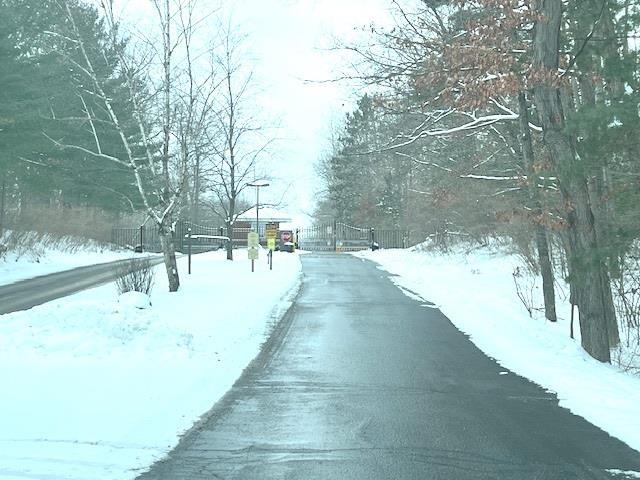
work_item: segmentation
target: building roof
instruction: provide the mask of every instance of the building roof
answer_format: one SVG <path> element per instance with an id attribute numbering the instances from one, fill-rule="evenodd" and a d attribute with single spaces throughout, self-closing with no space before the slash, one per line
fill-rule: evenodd
<path id="1" fill-rule="evenodd" d="M 259 212 L 259 222 L 291 222 L 292 218 L 290 214 L 275 209 L 271 207 L 260 207 Z M 254 207 L 239 216 L 237 220 L 244 221 L 255 221 L 256 215 L 256 211 L 255 207 Z"/>

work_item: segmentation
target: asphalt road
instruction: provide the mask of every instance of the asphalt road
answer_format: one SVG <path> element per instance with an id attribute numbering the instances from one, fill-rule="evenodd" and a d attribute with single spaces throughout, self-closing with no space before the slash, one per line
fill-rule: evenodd
<path id="1" fill-rule="evenodd" d="M 640 470 L 640 454 L 557 404 L 555 395 L 505 370 L 481 352 L 437 310 L 403 295 L 375 265 L 347 255 L 303 255 L 304 281 L 300 295 L 260 354 L 225 397 L 184 437 L 178 447 L 139 479 L 194 480 L 202 479 L 375 480 L 555 479 L 560 480 L 615 478 L 606 469 Z"/>
<path id="2" fill-rule="evenodd" d="M 117 261 L 82 267 L 29 279 L 6 285 L 0 287 L 0 315 L 16 311 L 28 309 L 34 306 L 90 288 L 114 281 L 116 277 L 116 270 L 118 265 L 128 262 L 128 260 L 121 260 Z M 162 262 L 162 256 L 150 258 L 152 265 L 156 265 Z"/>

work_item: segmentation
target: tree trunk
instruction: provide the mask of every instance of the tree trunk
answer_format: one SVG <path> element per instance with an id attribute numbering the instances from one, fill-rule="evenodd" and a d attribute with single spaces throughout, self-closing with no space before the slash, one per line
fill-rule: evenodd
<path id="1" fill-rule="evenodd" d="M 550 258 L 547 232 L 545 227 L 541 225 L 536 225 L 536 242 L 541 273 L 543 284 L 543 293 L 545 309 L 545 315 L 548 320 L 555 323 L 557 320 L 555 304 L 555 298 L 554 277 L 552 265 Z"/>
<path id="2" fill-rule="evenodd" d="M 610 362 L 610 335 L 608 328 L 617 327 L 607 271 L 598 247 L 594 216 L 591 210 L 584 166 L 577 157 L 573 140 L 565 129 L 563 113 L 558 86 L 548 79 L 558 74 L 559 40 L 562 17 L 562 0 L 537 0 L 536 7 L 541 19 L 536 22 L 534 33 L 534 68 L 542 73 L 541 77 L 548 80 L 537 82 L 534 87 L 534 100 L 543 129 L 543 140 L 548 149 L 550 157 L 558 174 L 561 192 L 566 210 L 567 230 L 570 246 L 569 258 L 570 266 L 570 281 L 576 283 L 576 300 L 579 310 L 582 346 L 593 357 L 604 362 Z"/>
<path id="3" fill-rule="evenodd" d="M 234 227 L 233 222 L 227 221 L 226 224 L 227 238 L 228 236 L 229 240 L 227 243 L 227 260 L 233 260 L 233 235 Z"/>
<path id="4" fill-rule="evenodd" d="M 615 276 L 619 275 L 619 259 L 620 251 L 617 245 L 615 245 L 616 240 L 614 232 L 614 213 L 608 204 L 609 193 L 604 190 L 608 187 L 604 184 L 606 164 L 602 168 L 602 177 L 596 176 L 591 177 L 587 184 L 590 204 L 594 215 L 595 223 L 595 234 L 600 246 L 599 254 L 605 267 L 607 275 L 611 275 Z M 608 323 L 607 329 L 610 347 L 614 347 L 618 345 L 620 341 L 618 327 L 612 297 L 607 303 L 611 304 L 612 312 L 605 317 Z M 603 293 L 609 297 L 613 296 L 610 288 Z"/>
<path id="5" fill-rule="evenodd" d="M 17 214 L 23 227 L 29 223 L 27 216 L 28 214 L 28 196 L 23 185 L 19 184 L 18 186 L 19 190 L 19 205 Z"/>
<path id="6" fill-rule="evenodd" d="M 170 292 L 174 292 L 178 291 L 180 284 L 175 252 L 175 247 L 173 235 L 171 229 L 165 225 L 159 225 L 159 233 L 163 254 L 164 262 L 167 274 Z"/>
<path id="7" fill-rule="evenodd" d="M 553 269 L 549 254 L 549 248 L 546 228 L 542 217 L 543 213 L 539 190 L 537 184 L 537 176 L 534 166 L 534 154 L 530 130 L 528 108 L 524 92 L 520 92 L 518 96 L 519 104 L 519 123 L 523 161 L 528 180 L 529 201 L 534 214 L 535 230 L 535 237 L 543 286 L 543 293 L 546 318 L 552 322 L 556 322 L 555 294 Z"/>
<path id="8" fill-rule="evenodd" d="M 200 153 L 196 151 L 195 159 L 194 174 L 194 183 L 193 188 L 192 207 L 191 216 L 192 222 L 198 224 L 200 220 L 199 216 L 200 212 L 199 208 L 200 204 L 200 191 L 201 187 L 200 170 Z"/>
<path id="9" fill-rule="evenodd" d="M 235 177 L 235 173 L 232 168 L 231 175 L 231 193 L 229 196 L 229 206 L 226 221 L 227 235 L 230 240 L 227 245 L 227 260 L 233 260 L 233 239 L 235 210 L 236 204 Z"/>
<path id="10" fill-rule="evenodd" d="M 608 163 L 606 157 L 594 157 L 590 151 L 582 152 L 588 169 L 585 174 L 589 203 L 594 219 L 594 227 L 599 249 L 599 255 L 608 275 L 617 275 L 620 250 L 614 231 L 615 219 L 615 210 L 609 185 Z M 603 78 L 596 79 L 593 74 L 605 60 L 602 53 L 612 58 L 618 56 L 616 42 L 605 42 L 604 51 L 596 55 L 583 52 L 577 59 L 576 63 L 580 75 L 578 83 L 580 92 L 574 108 L 577 112 L 582 107 L 594 108 L 599 104 L 605 105 L 607 99 L 604 93 Z M 604 38 L 614 39 L 615 34 L 611 21 L 611 12 L 607 5 L 591 1 L 590 8 L 604 9 L 601 20 L 597 26 Z M 609 346 L 613 347 L 619 344 L 619 333 L 612 299 L 604 304 L 610 303 L 612 310 L 605 318 L 608 323 Z M 609 100 L 614 101 L 622 95 L 624 90 L 623 83 L 619 78 L 607 78 L 606 82 L 610 90 Z M 593 133 L 587 129 L 582 128 L 580 134 L 586 142 Z M 610 285 L 603 293 L 606 297 L 611 297 Z"/>

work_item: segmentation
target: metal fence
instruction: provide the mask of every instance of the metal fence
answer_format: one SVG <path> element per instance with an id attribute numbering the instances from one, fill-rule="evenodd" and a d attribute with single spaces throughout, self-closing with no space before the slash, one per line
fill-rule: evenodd
<path id="1" fill-rule="evenodd" d="M 137 251 L 142 251 L 161 252 L 162 248 L 156 224 L 151 226 L 131 227 L 116 227 L 112 228 L 111 237 L 111 242 L 120 247 Z M 196 224 L 189 221 L 179 221 L 175 223 L 174 234 L 174 243 L 176 251 L 182 252 L 186 252 L 187 243 L 186 238 L 191 228 L 191 235 L 207 235 L 214 236 L 218 235 L 222 236 L 226 236 L 226 228 Z M 235 227 L 233 234 L 233 243 L 234 247 L 246 247 L 247 243 L 247 236 L 250 230 L 248 227 Z"/>
<path id="2" fill-rule="evenodd" d="M 343 252 L 363 250 L 371 248 L 376 242 L 380 248 L 407 248 L 409 241 L 409 232 L 401 230 L 385 229 L 378 229 L 371 227 L 357 227 L 334 221 L 332 224 L 320 224 L 298 230 L 298 244 L 300 249 L 312 251 L 332 251 Z"/>
<path id="3" fill-rule="evenodd" d="M 144 251 L 159 252 L 162 250 L 157 228 L 154 226 L 142 226 L 137 228 L 117 227 L 112 228 L 111 237 L 111 243 L 123 248 L 138 251 Z"/>

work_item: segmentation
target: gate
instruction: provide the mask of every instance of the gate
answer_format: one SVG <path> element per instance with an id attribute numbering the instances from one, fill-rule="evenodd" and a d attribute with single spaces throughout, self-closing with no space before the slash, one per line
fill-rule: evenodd
<path id="1" fill-rule="evenodd" d="M 298 247 L 303 250 L 314 251 L 325 251 L 346 252 L 364 250 L 371 248 L 375 241 L 380 248 L 406 248 L 408 240 L 408 232 L 400 230 L 367 228 L 351 226 L 341 222 L 334 222 L 330 224 L 320 224 L 305 228 L 299 229 L 297 233 Z"/>
<path id="2" fill-rule="evenodd" d="M 397 229 L 380 229 L 369 227 L 359 227 L 351 226 L 341 222 L 332 222 L 299 229 L 295 229 L 298 247 L 303 250 L 322 252 L 346 252 L 370 249 L 374 242 L 381 248 L 404 248 L 408 246 L 409 232 Z M 112 243 L 122 247 L 134 250 L 140 248 L 144 251 L 161 252 L 159 236 L 155 224 L 134 228 L 112 228 Z M 184 252 L 186 248 L 185 239 L 190 228 L 192 235 L 204 235 L 209 236 L 226 235 L 225 229 L 208 225 L 199 225 L 186 221 L 176 221 L 174 236 L 175 247 L 177 251 Z M 234 230 L 233 243 L 236 248 L 246 246 L 247 233 L 251 230 L 248 226 L 237 224 Z M 220 242 L 216 240 L 210 247 L 218 247 Z"/>

